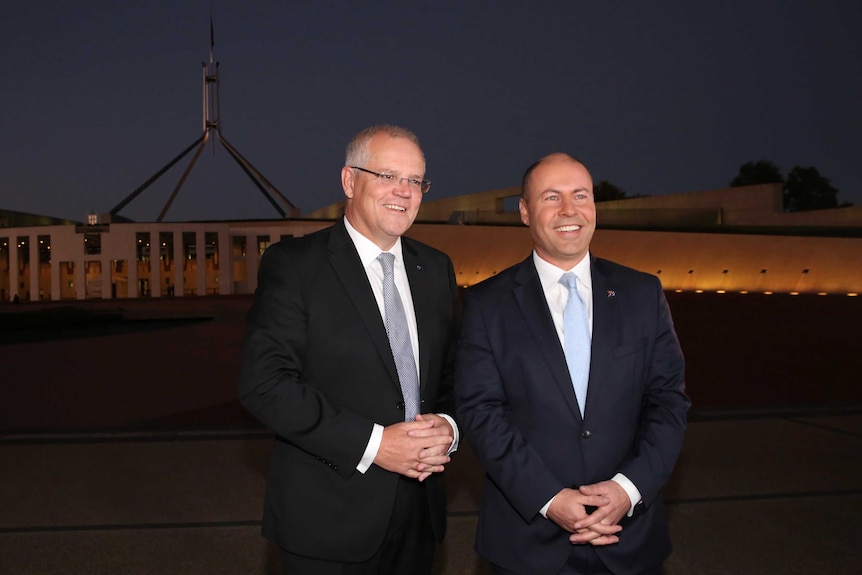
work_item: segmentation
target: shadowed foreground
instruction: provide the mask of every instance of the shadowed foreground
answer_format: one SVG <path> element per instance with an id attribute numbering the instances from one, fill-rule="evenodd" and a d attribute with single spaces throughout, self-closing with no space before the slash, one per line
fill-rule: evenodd
<path id="1" fill-rule="evenodd" d="M 0 306 L 0 390 L 0 466 L 0 573 L 29 574 L 81 573 L 142 575 L 172 573 L 278 574 L 276 550 L 259 536 L 259 523 L 271 437 L 236 404 L 235 393 L 243 320 L 250 298 L 231 297 Z M 682 457 L 665 492 L 675 550 L 666 567 L 668 575 L 752 573 L 857 573 L 862 557 L 862 383 L 862 337 L 858 328 L 862 299 L 842 297 L 668 294 L 687 361 L 687 379 L 694 406 Z M 449 490 L 449 534 L 437 557 L 437 574 L 486 574 L 487 566 L 471 552 L 483 472 L 465 445 L 447 470 Z"/>

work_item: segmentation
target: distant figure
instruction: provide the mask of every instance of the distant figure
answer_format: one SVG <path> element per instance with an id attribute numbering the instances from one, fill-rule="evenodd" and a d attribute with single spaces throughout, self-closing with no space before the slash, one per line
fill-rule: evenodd
<path id="1" fill-rule="evenodd" d="M 659 574 L 671 547 L 660 490 L 670 476 L 680 451 L 690 402 L 684 392 L 684 361 L 661 285 L 656 277 L 591 256 L 588 249 L 597 223 L 591 175 L 581 163 L 566 154 L 552 154 L 533 164 L 523 176 L 520 213 L 534 240 L 534 252 L 525 260 L 467 291 L 456 363 L 456 400 L 459 422 L 487 473 L 480 510 L 476 548 L 500 574 Z"/>
<path id="2" fill-rule="evenodd" d="M 18 294 L 16 292 L 13 297 L 12 301 L 14 304 L 18 304 L 20 303 L 20 299 Z"/>
<path id="3" fill-rule="evenodd" d="M 264 505 L 263 534 L 281 546 L 284 572 L 291 575 L 322 574 L 429 574 L 436 542 L 443 539 L 446 524 L 443 470 L 457 444 L 457 428 L 450 414 L 454 413 L 452 391 L 457 295 L 453 266 L 446 254 L 402 236 L 413 222 L 430 183 L 425 178 L 425 160 L 415 135 L 401 127 L 377 126 L 359 133 L 349 144 L 340 180 L 346 197 L 345 216 L 329 228 L 303 237 L 287 239 L 269 246 L 262 257 L 254 302 L 248 314 L 239 393 L 243 405 L 276 434 Z"/>

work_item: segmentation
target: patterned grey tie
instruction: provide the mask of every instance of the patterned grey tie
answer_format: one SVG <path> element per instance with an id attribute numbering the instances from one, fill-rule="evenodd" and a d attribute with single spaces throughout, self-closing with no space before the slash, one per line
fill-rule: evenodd
<path id="1" fill-rule="evenodd" d="M 407 320 L 403 304 L 394 282 L 394 254 L 383 252 L 378 257 L 384 272 L 383 285 L 383 290 L 385 317 L 385 325 L 397 371 L 405 405 L 405 421 L 413 421 L 419 412 L 419 386 L 418 377 Z"/>
<path id="2" fill-rule="evenodd" d="M 591 338 L 585 305 L 577 288 L 577 276 L 571 272 L 565 272 L 558 281 L 568 288 L 569 296 L 563 313 L 564 325 L 563 329 L 564 349 L 567 364 L 582 417 L 584 414 L 589 375 L 591 350 Z"/>

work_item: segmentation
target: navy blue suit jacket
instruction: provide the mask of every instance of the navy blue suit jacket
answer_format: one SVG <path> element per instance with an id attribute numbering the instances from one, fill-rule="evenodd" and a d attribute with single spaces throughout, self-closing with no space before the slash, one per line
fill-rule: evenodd
<path id="1" fill-rule="evenodd" d="M 660 491 L 672 471 L 680 451 L 690 402 L 684 392 L 684 361 L 661 284 L 656 277 L 597 258 L 592 258 L 593 330 L 589 383 L 584 419 L 580 414 L 563 352 L 531 254 L 525 261 L 466 291 L 461 336 L 456 356 L 456 404 L 461 428 L 487 472 L 477 531 L 477 551 L 494 563 L 512 571 L 535 574 L 557 574 L 570 554 L 569 534 L 538 512 L 561 489 L 610 479 L 620 471 L 639 488 L 643 501 L 632 518 L 622 518 L 618 544 L 595 548 L 606 565 L 613 573 L 630 574 L 659 565 L 672 551 Z"/>

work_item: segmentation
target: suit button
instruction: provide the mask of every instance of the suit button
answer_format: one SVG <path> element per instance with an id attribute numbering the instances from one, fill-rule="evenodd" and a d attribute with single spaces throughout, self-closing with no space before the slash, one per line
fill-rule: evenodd
<path id="1" fill-rule="evenodd" d="M 581 432 L 581 436 L 583 439 L 587 439 L 591 437 L 592 433 L 588 430 L 584 430 Z"/>
<path id="2" fill-rule="evenodd" d="M 400 402 L 396 404 L 396 408 L 400 410 L 404 410 L 405 406 L 406 405 L 402 402 Z"/>

